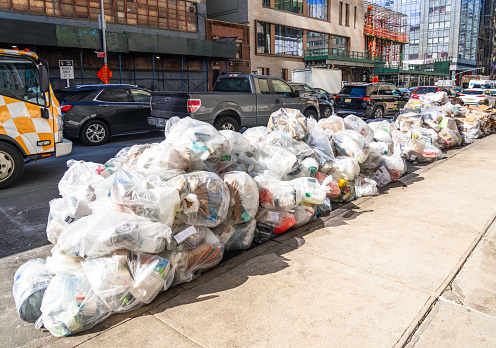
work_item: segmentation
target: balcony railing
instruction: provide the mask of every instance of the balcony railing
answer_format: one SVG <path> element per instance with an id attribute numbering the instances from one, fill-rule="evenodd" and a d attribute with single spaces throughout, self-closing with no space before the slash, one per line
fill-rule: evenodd
<path id="1" fill-rule="evenodd" d="M 320 48 L 316 49 L 309 49 L 305 50 L 304 60 L 323 60 L 328 59 L 348 61 L 363 62 L 367 63 L 384 62 L 384 57 L 378 55 L 372 54 L 368 54 L 363 52 L 351 51 L 343 49 L 335 48 Z"/>

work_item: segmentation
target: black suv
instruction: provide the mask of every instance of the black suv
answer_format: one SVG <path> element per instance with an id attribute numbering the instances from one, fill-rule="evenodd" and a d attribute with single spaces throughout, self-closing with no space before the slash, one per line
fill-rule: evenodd
<path id="1" fill-rule="evenodd" d="M 374 118 L 382 118 L 388 116 L 394 116 L 408 102 L 409 98 L 400 91 L 397 87 L 392 84 L 384 83 L 353 83 L 343 87 L 339 94 L 335 96 L 335 103 L 334 107 L 337 115 L 344 116 L 351 114 L 367 119 Z"/>
<path id="2" fill-rule="evenodd" d="M 150 104 L 151 92 L 133 85 L 117 84 L 101 85 L 82 85 L 70 87 L 55 91 L 56 96 L 60 102 L 64 125 L 64 137 L 69 138 L 78 138 L 87 145 L 100 145 L 106 142 L 110 136 L 131 133 L 143 132 L 157 130 L 154 126 L 148 125 L 148 118 L 150 114 Z"/>

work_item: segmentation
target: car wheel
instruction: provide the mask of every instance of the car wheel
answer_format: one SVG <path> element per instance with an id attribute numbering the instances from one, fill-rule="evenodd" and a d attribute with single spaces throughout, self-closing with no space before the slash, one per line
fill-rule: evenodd
<path id="1" fill-rule="evenodd" d="M 383 108 L 379 106 L 380 107 L 376 107 L 375 111 L 374 109 L 373 117 L 374 119 L 378 119 L 383 118 L 384 113 Z"/>
<path id="2" fill-rule="evenodd" d="M 22 155 L 18 149 L 12 145 L 5 143 L 0 142 L 0 189 L 3 189 L 17 182 L 21 177 L 24 171 L 24 160 Z"/>
<path id="3" fill-rule="evenodd" d="M 321 113 L 322 117 L 323 118 L 327 118 L 331 115 L 332 111 L 330 106 L 325 106 L 322 111 Z"/>
<path id="4" fill-rule="evenodd" d="M 304 116 L 308 118 L 312 118 L 316 120 L 318 120 L 318 116 L 316 112 L 314 110 L 310 109 L 309 109 L 305 111 Z"/>
<path id="5" fill-rule="evenodd" d="M 218 118 L 217 118 L 215 122 L 214 123 L 214 127 L 218 130 L 230 130 L 234 131 L 239 132 L 240 126 L 237 121 L 233 118 L 229 116 L 223 116 Z"/>
<path id="6" fill-rule="evenodd" d="M 89 121 L 84 125 L 82 129 L 80 138 L 83 143 L 90 146 L 95 146 L 104 144 L 108 140 L 109 136 L 109 130 L 106 124 L 102 122 L 97 120 L 92 120 L 94 121 Z"/>

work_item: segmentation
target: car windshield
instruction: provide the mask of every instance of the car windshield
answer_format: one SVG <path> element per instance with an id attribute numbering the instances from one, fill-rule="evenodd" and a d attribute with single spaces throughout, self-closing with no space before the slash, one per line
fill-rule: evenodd
<path id="1" fill-rule="evenodd" d="M 461 93 L 463 94 L 470 95 L 483 95 L 484 93 L 483 91 L 471 90 L 465 90 Z"/>
<path id="2" fill-rule="evenodd" d="M 301 91 L 304 91 L 305 90 L 303 85 L 292 84 L 291 87 L 292 85 L 293 89 Z"/>
<path id="3" fill-rule="evenodd" d="M 346 95 L 356 97 L 364 97 L 366 94 L 366 89 L 365 87 L 353 86 L 346 86 L 344 87 L 343 87 L 339 94 L 344 95 Z"/>
<path id="4" fill-rule="evenodd" d="M 413 93 L 418 94 L 436 93 L 438 90 L 438 88 L 436 87 L 420 87 Z"/>

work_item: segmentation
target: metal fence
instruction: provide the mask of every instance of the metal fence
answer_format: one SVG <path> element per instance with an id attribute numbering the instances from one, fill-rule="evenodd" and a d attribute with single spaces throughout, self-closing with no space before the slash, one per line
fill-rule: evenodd
<path id="1" fill-rule="evenodd" d="M 222 71 L 219 69 L 209 69 L 209 60 L 201 60 L 200 69 L 189 69 L 189 63 L 185 60 L 181 62 L 182 69 L 165 69 L 163 63 L 157 59 L 153 61 L 152 69 L 137 68 L 136 65 L 131 69 L 120 66 L 109 66 L 112 76 L 109 82 L 115 84 L 119 83 L 135 85 L 155 91 L 173 91 L 196 92 L 205 92 L 211 90 L 215 81 L 219 74 L 228 72 L 228 64 L 222 64 Z M 96 76 L 101 66 L 80 66 L 74 66 L 74 79 L 69 81 L 70 85 L 99 84 L 103 82 Z M 59 70 L 59 66 L 49 65 L 52 86 L 56 89 L 66 87 L 67 81 L 60 79 Z"/>

